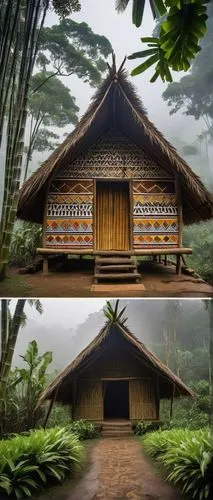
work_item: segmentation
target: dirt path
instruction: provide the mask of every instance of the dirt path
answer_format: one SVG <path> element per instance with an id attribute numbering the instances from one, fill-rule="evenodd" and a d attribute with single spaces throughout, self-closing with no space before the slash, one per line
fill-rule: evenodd
<path id="1" fill-rule="evenodd" d="M 20 296 L 33 297 L 116 297 L 209 297 L 213 296 L 213 287 L 201 280 L 184 275 L 176 275 L 174 267 L 170 266 L 156 265 L 146 262 L 140 265 L 140 270 L 142 277 L 143 291 L 132 291 L 124 286 L 122 291 L 120 285 L 118 292 L 116 286 L 110 291 L 106 286 L 105 290 L 91 290 L 94 272 L 92 261 L 86 261 L 79 262 L 73 259 L 67 262 L 67 266 L 50 270 L 49 274 L 45 275 L 41 272 L 34 274 L 28 274 L 24 275 L 18 274 L 18 270 L 13 268 L 8 270 L 8 277 L 0 283 L 0 297 L 20 297 Z"/>
<path id="2" fill-rule="evenodd" d="M 65 496 L 61 496 L 59 500 L 95 500 L 99 499 L 106 500 L 114 499 L 121 500 L 125 499 L 144 500 L 181 500 L 181 495 L 177 490 L 165 482 L 149 463 L 142 453 L 141 446 L 135 437 L 129 438 L 112 438 L 100 439 L 92 450 L 91 458 L 91 462 L 88 470 L 84 476 L 74 488 L 71 493 Z"/>

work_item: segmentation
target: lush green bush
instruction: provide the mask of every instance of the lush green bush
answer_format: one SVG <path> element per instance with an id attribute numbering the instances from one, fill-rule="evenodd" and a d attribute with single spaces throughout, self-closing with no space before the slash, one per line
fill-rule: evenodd
<path id="1" fill-rule="evenodd" d="M 11 246 L 10 251 L 9 263 L 16 266 L 31 264 L 29 263 L 33 262 L 36 256 L 36 248 L 41 246 L 42 234 L 42 229 L 41 225 L 24 222 L 21 226 L 17 228 L 13 234 Z"/>
<path id="2" fill-rule="evenodd" d="M 185 228 L 184 233 L 184 246 L 188 247 L 192 247 L 194 253 L 190 256 L 186 256 L 187 264 L 200 274 L 204 279 L 212 279 L 213 277 L 212 267 L 213 253 L 213 223 L 212 221 L 213 220 L 193 225 Z"/>
<path id="3" fill-rule="evenodd" d="M 211 406 L 210 396 L 209 391 L 209 383 L 203 379 L 198 382 L 194 383 L 189 383 L 190 386 L 194 391 L 196 395 L 192 400 L 192 398 L 184 397 L 177 398 L 174 402 L 173 411 L 173 416 L 172 421 L 169 420 L 170 406 L 170 400 L 162 400 L 160 407 L 160 412 L 162 424 L 162 429 L 179 428 L 188 428 L 192 430 L 199 429 L 208 425 L 210 420 Z"/>
<path id="4" fill-rule="evenodd" d="M 96 437 L 97 435 L 97 433 L 94 424 L 85 420 L 81 420 L 83 419 L 77 421 L 73 421 L 69 427 L 69 428 L 71 432 L 76 434 L 80 440 L 91 439 Z"/>
<path id="5" fill-rule="evenodd" d="M 47 430 L 40 429 L 32 432 L 28 435 L 18 435 L 9 440 L 4 440 L 0 441 L 0 494 L 18 498 L 24 498 L 29 497 L 38 490 L 43 488 L 56 481 L 61 481 L 77 467 L 81 465 L 84 459 L 83 448 L 76 435 L 69 432 L 69 430 L 64 428 L 55 428 Z"/>
<path id="6" fill-rule="evenodd" d="M 150 421 L 152 422 L 142 421 L 138 421 L 136 425 L 134 431 L 136 435 L 143 435 L 149 432 L 152 432 L 157 430 L 162 427 L 162 422 L 158 422 Z"/>
<path id="7" fill-rule="evenodd" d="M 72 415 L 71 406 L 69 405 L 62 405 L 56 404 L 53 408 L 49 417 L 47 427 L 50 428 L 57 426 L 64 427 L 70 425 L 72 421 Z"/>
<path id="8" fill-rule="evenodd" d="M 159 464 L 165 468 L 168 474 L 168 479 L 175 484 L 178 483 L 182 484 L 183 492 L 190 498 L 201 500 L 212 498 L 213 478 L 213 457 L 211 437 L 209 429 L 206 428 L 201 430 L 193 431 L 186 429 L 176 429 L 165 431 L 159 431 L 146 435 L 142 440 L 144 450 L 152 457 L 157 460 Z"/>
<path id="9" fill-rule="evenodd" d="M 40 355 L 37 343 L 35 340 L 29 343 L 25 354 L 20 356 L 24 360 L 24 365 L 20 368 L 16 368 L 10 372 L 9 382 L 7 388 L 6 397 L 4 402 L 5 410 L 1 425 L 1 429 L 2 435 L 8 435 L 14 433 L 21 433 L 40 426 L 43 422 L 45 415 L 45 409 L 41 406 L 37 409 L 37 403 L 40 395 L 47 383 L 47 370 L 52 361 L 52 353 L 48 351 L 44 354 Z"/>

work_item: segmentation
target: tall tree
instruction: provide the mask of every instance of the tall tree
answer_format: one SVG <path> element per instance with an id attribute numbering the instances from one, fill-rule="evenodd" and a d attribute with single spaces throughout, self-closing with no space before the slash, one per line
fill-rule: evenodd
<path id="1" fill-rule="evenodd" d="M 31 80 L 31 86 L 32 92 L 29 98 L 28 109 L 29 120 L 28 139 L 23 181 L 26 179 L 28 171 L 29 163 L 32 158 L 33 151 L 36 149 L 41 151 L 46 149 L 52 149 L 56 146 L 55 141 L 60 137 L 48 128 L 51 127 L 63 127 L 69 123 L 76 124 L 78 119 L 77 113 L 79 109 L 75 102 L 75 98 L 70 95 L 70 91 L 55 75 L 48 79 L 48 77 L 53 74 L 50 72 L 39 72 L 34 75 Z M 35 93 L 34 91 L 38 86 L 38 89 Z"/>
<path id="2" fill-rule="evenodd" d="M 7 136 L 6 155 L 4 169 L 4 191 L 0 230 L 0 279 L 4 277 L 9 256 L 9 252 L 17 208 L 21 175 L 24 144 L 24 138 L 26 126 L 30 83 L 39 47 L 41 32 L 48 8 L 53 7 L 56 13 L 63 17 L 81 8 L 78 0 L 42 0 L 36 0 L 32 2 L 27 0 L 0 0 L 1 21 L 0 42 L 0 64 L 1 68 L 0 77 L 0 144 L 4 126 L 7 126 Z"/>
<path id="3" fill-rule="evenodd" d="M 14 312 L 12 314 L 10 304 L 11 301 L 7 299 L 1 299 L 1 345 L 0 368 L 0 422 L 3 422 L 4 410 L 5 410 L 4 405 L 6 392 L 9 379 L 10 372 L 12 364 L 13 356 L 18 335 L 20 328 L 25 324 L 26 320 L 26 315 L 24 311 L 26 300 L 22 299 L 17 300 Z M 39 300 L 30 300 L 27 302 L 31 305 L 35 305 L 36 309 L 39 313 L 42 313 L 42 308 L 41 304 Z"/>
<path id="4" fill-rule="evenodd" d="M 41 31 L 39 42 L 39 48 L 36 60 L 36 66 L 41 70 L 32 77 L 30 83 L 30 93 L 28 106 L 30 118 L 30 131 L 24 171 L 24 180 L 26 180 L 29 163 L 34 149 L 41 150 L 55 148 L 55 139 L 59 138 L 52 130 L 40 128 L 44 126 L 53 126 L 62 127 L 69 123 L 76 124 L 79 109 L 75 102 L 75 98 L 70 94 L 70 90 L 59 80 L 58 76 L 70 76 L 74 75 L 93 86 L 99 84 L 107 67 L 105 58 L 113 51 L 111 45 L 107 38 L 94 33 L 86 23 L 78 23 L 70 19 L 61 19 L 59 24 L 44 28 Z"/>

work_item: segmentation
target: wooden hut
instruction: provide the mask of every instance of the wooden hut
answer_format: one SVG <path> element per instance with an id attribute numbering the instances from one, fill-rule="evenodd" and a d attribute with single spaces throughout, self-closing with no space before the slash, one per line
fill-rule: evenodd
<path id="1" fill-rule="evenodd" d="M 48 256 L 52 254 L 87 254 L 94 255 L 96 259 L 96 278 L 105 277 L 127 277 L 138 277 L 136 270 L 136 257 L 143 255 L 165 255 L 172 254 L 177 256 L 177 273 L 181 271 L 181 255 L 193 252 L 190 248 L 183 248 L 183 225 L 206 220 L 212 217 L 213 211 L 212 197 L 207 191 L 200 179 L 150 121 L 144 108 L 122 67 L 117 71 L 114 63 L 108 75 L 95 95 L 88 110 L 79 122 L 75 129 L 34 174 L 26 181 L 21 190 L 18 209 L 18 217 L 25 220 L 43 224 L 43 246 L 37 250 L 44 258 L 44 270 L 48 271 Z M 120 270 L 125 270 L 124 276 Z"/>
<path id="2" fill-rule="evenodd" d="M 99 423 L 107 419 L 127 419 L 134 423 L 140 420 L 159 420 L 159 404 L 161 398 L 170 398 L 172 407 L 174 397 L 183 396 L 193 396 L 193 392 L 165 365 L 150 351 L 121 323 L 108 321 L 91 343 L 78 355 L 76 359 L 59 374 L 41 395 L 39 405 L 46 400 L 50 400 L 49 412 L 55 402 L 72 406 L 72 416 L 73 420 L 86 419 Z"/>

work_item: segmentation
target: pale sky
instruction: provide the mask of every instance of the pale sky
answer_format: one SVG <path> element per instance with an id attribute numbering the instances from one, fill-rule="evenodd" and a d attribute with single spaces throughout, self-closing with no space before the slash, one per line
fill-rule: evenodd
<path id="1" fill-rule="evenodd" d="M 71 16 L 77 22 L 87 22 L 94 32 L 101 35 L 105 35 L 111 43 L 116 56 L 117 66 L 121 64 L 125 56 L 137 51 L 145 48 L 140 41 L 141 36 L 151 36 L 155 25 L 149 6 L 148 1 L 146 4 L 142 28 L 137 28 L 132 24 L 131 9 L 131 4 L 124 14 L 115 13 L 115 0 L 81 0 L 82 8 L 80 12 Z M 173 136 L 181 137 L 184 141 L 187 132 L 187 140 L 192 142 L 195 138 L 197 133 L 200 129 L 201 125 L 193 119 L 189 117 L 181 116 L 181 113 L 171 116 L 169 114 L 169 108 L 162 98 L 162 92 L 166 89 L 167 83 L 163 84 L 160 80 L 152 84 L 149 81 L 154 71 L 151 69 L 146 72 L 136 77 L 129 77 L 137 89 L 139 95 L 148 111 L 149 117 L 164 134 L 171 140 Z M 75 77 L 74 76 L 62 78 L 64 84 L 72 90 L 72 94 L 76 97 L 81 114 L 85 112 L 89 104 L 91 97 L 94 93 L 94 88 L 92 88 Z M 53 12 L 48 12 L 45 24 L 50 26 L 57 22 L 57 17 Z M 131 61 L 126 60 L 125 68 L 130 72 L 140 61 L 135 60 Z M 176 80 L 180 79 L 181 75 L 177 73 L 174 76 Z"/>

